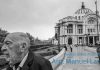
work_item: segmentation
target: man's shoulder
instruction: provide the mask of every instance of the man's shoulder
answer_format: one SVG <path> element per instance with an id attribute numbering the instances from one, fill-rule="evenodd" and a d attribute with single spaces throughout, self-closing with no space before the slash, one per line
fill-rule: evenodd
<path id="1" fill-rule="evenodd" d="M 34 53 L 30 53 L 28 58 L 29 58 L 30 61 L 29 61 L 28 65 L 32 67 L 33 69 L 31 70 L 35 69 L 34 68 L 38 70 L 38 68 L 41 68 L 41 70 L 53 70 L 51 65 L 50 61 L 46 59 L 39 54 Z M 28 59 L 27 58 L 27 60 L 28 60 Z"/>
<path id="2" fill-rule="evenodd" d="M 49 61 L 39 54 L 34 53 L 34 61 L 35 61 L 40 64 L 44 64 L 48 62 L 49 62 Z"/>

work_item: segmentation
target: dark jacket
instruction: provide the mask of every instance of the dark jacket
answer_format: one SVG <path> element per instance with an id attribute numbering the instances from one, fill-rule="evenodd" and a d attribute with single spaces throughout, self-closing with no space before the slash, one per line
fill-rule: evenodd
<path id="1" fill-rule="evenodd" d="M 97 47 L 96 51 L 97 51 L 98 56 L 100 59 L 100 47 Z"/>
<path id="2" fill-rule="evenodd" d="M 41 56 L 31 52 L 29 52 L 28 56 L 26 61 L 21 69 L 22 70 L 53 70 L 50 62 L 46 59 Z M 7 70 L 10 70 L 8 66 Z"/>

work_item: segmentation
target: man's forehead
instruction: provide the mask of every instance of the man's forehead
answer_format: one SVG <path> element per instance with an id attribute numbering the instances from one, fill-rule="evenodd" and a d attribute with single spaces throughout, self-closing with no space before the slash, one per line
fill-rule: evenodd
<path id="1" fill-rule="evenodd" d="M 22 39 L 23 38 L 27 37 L 28 36 L 24 33 L 16 32 L 14 33 L 8 34 L 6 38 L 5 37 L 5 41 L 17 41 Z"/>
<path id="2" fill-rule="evenodd" d="M 9 38 L 5 38 L 4 42 L 9 41 L 13 41 Z"/>

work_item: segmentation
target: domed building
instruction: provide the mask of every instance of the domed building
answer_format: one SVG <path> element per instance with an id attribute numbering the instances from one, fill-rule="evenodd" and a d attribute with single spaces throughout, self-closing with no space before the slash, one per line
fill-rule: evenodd
<path id="1" fill-rule="evenodd" d="M 56 24 L 55 29 L 55 35 L 56 41 L 57 39 L 61 46 L 62 45 L 66 44 L 70 45 L 74 44 L 81 45 L 86 45 L 95 46 L 98 42 L 100 40 L 99 36 L 100 38 L 99 33 L 100 35 L 100 25 L 99 21 L 100 23 L 100 18 L 99 13 L 94 12 L 88 8 L 85 7 L 84 2 L 82 2 L 82 4 L 81 8 L 77 10 L 74 14 L 74 16 L 68 16 L 64 18 L 59 20 L 59 23 Z"/>

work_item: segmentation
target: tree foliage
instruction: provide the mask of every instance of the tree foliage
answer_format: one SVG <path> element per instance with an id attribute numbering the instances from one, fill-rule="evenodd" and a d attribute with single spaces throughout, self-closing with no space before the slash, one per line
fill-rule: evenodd
<path id="1" fill-rule="evenodd" d="M 6 30 L 2 30 L 0 27 L 0 43 L 3 43 L 4 40 L 7 35 L 8 34 L 9 34 Z"/>
<path id="2" fill-rule="evenodd" d="M 28 36 L 30 40 L 30 44 L 33 45 L 34 45 L 34 38 L 30 33 L 26 33 Z"/>
<path id="3" fill-rule="evenodd" d="M 34 38 L 30 33 L 26 33 L 29 37 L 31 46 L 38 45 L 45 45 L 50 44 L 50 42 L 38 39 L 39 38 Z"/>

